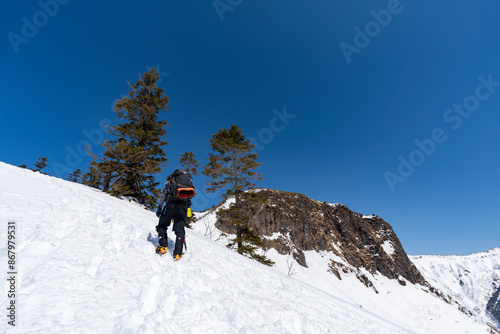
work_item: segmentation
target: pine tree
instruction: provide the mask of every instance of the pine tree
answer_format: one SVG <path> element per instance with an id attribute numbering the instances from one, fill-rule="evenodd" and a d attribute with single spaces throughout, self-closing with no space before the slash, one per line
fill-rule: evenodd
<path id="1" fill-rule="evenodd" d="M 97 167 L 97 163 L 93 162 L 92 162 L 90 166 L 88 168 L 87 172 L 82 175 L 81 179 L 81 183 L 90 187 L 91 187 L 103 190 L 103 191 L 107 191 L 107 189 L 102 185 L 104 185 L 103 180 L 103 173 L 99 171 Z"/>
<path id="2" fill-rule="evenodd" d="M 81 176 L 81 183 L 90 187 L 102 190 L 106 192 L 109 190 L 110 173 L 105 175 L 101 170 L 100 172 L 98 164 L 96 161 L 100 158 L 92 152 L 90 145 L 85 145 L 85 150 L 88 155 L 93 159 L 89 166 L 86 173 Z"/>
<path id="3" fill-rule="evenodd" d="M 82 175 L 82 171 L 79 169 L 77 169 L 71 173 L 68 177 L 68 180 L 73 182 L 80 183 Z"/>
<path id="4" fill-rule="evenodd" d="M 45 163 L 49 160 L 45 157 L 39 157 L 37 161 L 34 164 L 35 169 L 34 167 L 32 170 L 36 172 L 39 172 L 46 175 L 47 174 L 41 171 L 47 167 L 47 163 Z"/>
<path id="5" fill-rule="evenodd" d="M 162 139 L 166 134 L 167 121 L 159 120 L 159 113 L 168 109 L 168 98 L 164 93 L 163 89 L 157 87 L 157 81 L 161 78 L 153 66 L 150 71 L 144 73 L 144 77 L 140 77 L 135 85 L 130 85 L 131 90 L 127 96 L 117 101 L 114 108 L 117 115 L 122 121 L 118 126 L 112 126 L 108 131 L 118 139 L 103 143 L 105 150 L 103 159 L 95 165 L 102 177 L 102 188 L 115 196 L 126 196 L 131 197 L 150 208 L 154 208 L 160 194 L 159 183 L 155 182 L 154 174 L 161 173 L 161 168 L 166 162 L 165 152 L 162 147 L 168 143 Z"/>
<path id="6" fill-rule="evenodd" d="M 207 192 L 214 192 L 222 188 L 227 188 L 224 197 L 227 198 L 233 195 L 235 199 L 235 203 L 225 210 L 220 210 L 218 214 L 227 217 L 230 224 L 236 227 L 236 238 L 232 239 L 228 247 L 237 246 L 238 253 L 249 256 L 267 265 L 272 265 L 273 262 L 256 253 L 257 246 L 262 246 L 262 241 L 259 237 L 248 225 L 250 217 L 244 214 L 241 207 L 242 201 L 249 200 L 254 197 L 251 192 L 244 192 L 252 188 L 256 185 L 251 181 L 261 180 L 261 175 L 254 171 L 262 164 L 257 162 L 258 155 L 252 152 L 255 146 L 246 139 L 241 130 L 237 125 L 231 125 L 230 129 L 220 129 L 217 133 L 213 135 L 210 141 L 214 154 L 209 153 L 209 162 L 204 167 L 203 174 L 211 178 L 208 182 Z"/>
<path id="7" fill-rule="evenodd" d="M 192 175 L 198 175 L 198 171 L 197 168 L 199 167 L 199 163 L 194 157 L 194 153 L 192 152 L 184 152 L 186 153 L 182 154 L 180 159 L 179 160 L 179 166 L 180 166 L 185 170 Z"/>

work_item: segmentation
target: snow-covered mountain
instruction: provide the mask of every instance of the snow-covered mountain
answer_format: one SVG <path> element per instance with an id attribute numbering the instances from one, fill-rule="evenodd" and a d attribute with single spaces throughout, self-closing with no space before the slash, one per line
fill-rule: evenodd
<path id="1" fill-rule="evenodd" d="M 213 239 L 218 238 L 213 223 L 214 213 L 207 214 L 195 224 L 195 231 L 187 231 L 188 250 L 181 261 L 175 262 L 168 256 L 160 257 L 153 253 L 157 240 L 154 230 L 157 219 L 153 213 L 136 204 L 115 198 L 91 188 L 0 163 L 0 219 L 4 227 L 0 229 L 0 260 L 4 265 L 4 284 L 0 285 L 0 307 L 5 313 L 0 325 L 1 333 L 286 333 L 488 333 L 488 328 L 431 293 L 423 292 L 421 286 L 411 284 L 403 285 L 382 275 L 370 275 L 378 292 L 366 287 L 355 277 L 348 274 L 340 281 L 327 270 L 330 252 L 304 251 L 309 268 L 301 267 L 285 256 L 269 250 L 268 255 L 277 261 L 276 268 L 269 268 L 239 255 Z M 7 238 L 7 222 L 15 222 L 16 284 L 14 297 L 7 292 L 12 289 L 7 279 Z M 8 325 L 7 308 L 14 300 L 16 307 L 16 327 Z"/>
<path id="2" fill-rule="evenodd" d="M 481 317 L 494 323 L 500 324 L 500 310 L 498 309 L 500 285 L 500 248 L 496 248 L 485 252 L 478 253 L 467 256 L 415 256 L 411 257 L 412 260 L 430 283 L 434 286 L 452 297 L 465 307 Z M 490 306 L 490 312 L 486 311 L 489 304 Z M 491 311 L 493 311 L 494 319 Z"/>
<path id="3" fill-rule="evenodd" d="M 267 248 L 265 255 L 276 263 L 275 268 L 281 272 L 333 295 L 356 304 L 413 332 L 424 333 L 475 333 L 479 329 L 471 330 L 467 324 L 476 321 L 484 323 L 488 320 L 480 315 L 471 313 L 456 300 L 449 296 L 446 289 L 436 290 L 434 286 L 428 283 L 426 275 L 418 271 L 409 260 L 392 228 L 379 217 L 374 215 L 364 216 L 353 212 L 341 204 L 329 204 L 309 199 L 303 195 L 267 189 L 259 189 L 257 194 L 266 200 L 262 202 L 252 202 L 242 209 L 251 219 L 250 226 L 262 237 Z M 227 244 L 227 239 L 235 236 L 222 216 L 217 217 L 217 207 L 197 215 L 197 221 L 194 225 L 195 230 L 223 244 Z M 220 204 L 220 208 L 228 208 L 233 199 Z"/>
<path id="4" fill-rule="evenodd" d="M 3 223 L 0 236 L 0 262 L 4 264 L 0 309 L 4 310 L 0 327 L 0 333 L 215 333 L 406 333 L 404 329 L 350 302 L 338 298 L 239 255 L 193 231 L 187 231 L 188 252 L 181 261 L 175 262 L 168 256 L 160 257 L 154 254 L 156 215 L 135 204 L 115 198 L 94 189 L 0 163 L 0 219 Z M 7 280 L 7 224 L 10 220 L 16 223 L 16 297 L 11 299 L 6 293 L 11 289 Z M 15 328 L 7 323 L 7 307 L 13 299 L 17 306 Z"/>

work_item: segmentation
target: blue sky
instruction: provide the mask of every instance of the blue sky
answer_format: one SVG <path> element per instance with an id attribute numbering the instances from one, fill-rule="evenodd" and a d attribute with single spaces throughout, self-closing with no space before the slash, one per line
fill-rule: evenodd
<path id="1" fill-rule="evenodd" d="M 117 121 L 112 109 L 113 102 L 128 92 L 127 80 L 133 83 L 151 66 L 156 66 L 163 78 L 160 84 L 170 98 L 170 109 L 163 116 L 169 123 L 166 151 L 171 165 L 158 178 L 162 181 L 176 166 L 181 153 L 192 150 L 203 166 L 206 162 L 211 134 L 237 123 L 258 145 L 263 179 L 259 186 L 303 193 L 317 200 L 345 204 L 356 212 L 379 215 L 392 225 L 409 254 L 466 254 L 500 246 L 498 153 L 500 110 L 500 28 L 498 0 L 458 1 L 405 0 L 307 3 L 303 1 L 150 1 L 134 2 L 112 1 L 43 0 L 3 3 L 0 97 L 0 160 L 15 165 L 32 165 L 40 155 L 49 158 L 49 174 L 63 176 L 68 169 L 87 168 L 89 160 L 81 150 L 87 140 L 97 154 L 102 151 L 96 140 L 110 137 L 99 128 L 101 120 Z M 221 198 L 200 194 L 195 209 L 202 209 L 218 202 Z M 201 190 L 207 179 L 199 175 L 194 181 Z"/>

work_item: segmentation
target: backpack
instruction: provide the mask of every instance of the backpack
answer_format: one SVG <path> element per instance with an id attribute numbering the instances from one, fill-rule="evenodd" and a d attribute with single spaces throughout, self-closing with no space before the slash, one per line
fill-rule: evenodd
<path id="1" fill-rule="evenodd" d="M 195 196 L 195 192 L 190 174 L 183 170 L 176 169 L 169 177 L 171 188 L 170 195 L 171 193 L 171 199 L 177 201 L 181 200 L 185 201 Z"/>

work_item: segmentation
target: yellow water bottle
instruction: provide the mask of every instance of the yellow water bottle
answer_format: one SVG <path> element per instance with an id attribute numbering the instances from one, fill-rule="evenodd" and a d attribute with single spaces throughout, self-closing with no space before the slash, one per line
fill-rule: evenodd
<path id="1" fill-rule="evenodd" d="M 190 217 L 188 218 L 192 217 L 192 212 L 191 208 L 188 208 L 187 211 L 187 217 Z"/>

